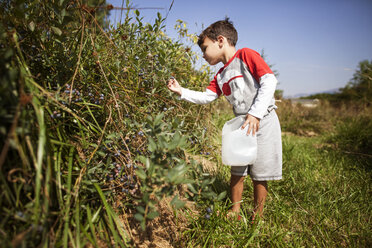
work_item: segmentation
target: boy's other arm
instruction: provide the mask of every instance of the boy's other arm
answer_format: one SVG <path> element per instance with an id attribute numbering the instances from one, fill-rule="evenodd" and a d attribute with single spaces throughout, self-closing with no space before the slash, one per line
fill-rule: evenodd
<path id="1" fill-rule="evenodd" d="M 246 120 L 242 126 L 242 130 L 249 124 L 247 135 L 248 135 L 252 132 L 253 137 L 259 129 L 259 123 L 262 118 L 267 112 L 267 110 L 274 95 L 277 83 L 277 80 L 274 74 L 264 74 L 260 79 L 260 86 L 257 96 L 246 117 Z"/>
<path id="2" fill-rule="evenodd" d="M 172 78 L 168 81 L 168 89 L 180 95 L 180 100 L 185 100 L 192 103 L 199 104 L 205 104 L 209 103 L 218 98 L 218 95 L 214 92 L 208 89 L 204 92 L 195 91 L 184 88 L 180 86 L 176 79 Z"/>
<path id="3" fill-rule="evenodd" d="M 259 84 L 258 93 L 248 113 L 253 116 L 260 119 L 267 113 L 267 110 L 273 99 L 275 90 L 277 84 L 277 80 L 274 74 L 270 68 L 267 64 L 263 59 L 260 54 L 253 50 L 247 48 L 243 48 L 241 54 L 239 55 L 244 62 L 247 66 L 252 75 L 257 81 Z"/>
<path id="4" fill-rule="evenodd" d="M 260 80 L 259 85 L 260 83 L 260 88 L 258 89 L 258 93 L 255 99 L 253 104 L 248 112 L 248 114 L 252 115 L 260 119 L 267 113 L 267 110 L 274 96 L 275 91 L 277 83 L 277 79 L 276 79 L 275 75 L 270 73 L 271 74 L 266 74 L 261 77 Z"/>

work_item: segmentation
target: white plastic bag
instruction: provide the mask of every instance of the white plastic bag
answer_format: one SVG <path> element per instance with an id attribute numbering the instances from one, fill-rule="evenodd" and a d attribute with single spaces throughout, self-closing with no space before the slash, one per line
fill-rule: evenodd
<path id="1" fill-rule="evenodd" d="M 251 133 L 247 136 L 248 124 L 242 131 L 241 127 L 245 120 L 245 116 L 239 116 L 227 122 L 226 122 L 222 130 L 222 163 L 226 165 L 233 166 L 242 166 L 254 163 L 256 159 L 257 155 L 257 141 L 256 134 L 254 137 Z"/>

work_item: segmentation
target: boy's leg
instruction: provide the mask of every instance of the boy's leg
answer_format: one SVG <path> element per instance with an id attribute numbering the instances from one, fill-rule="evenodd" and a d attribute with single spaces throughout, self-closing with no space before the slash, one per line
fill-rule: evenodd
<path id="1" fill-rule="evenodd" d="M 233 204 L 232 209 L 233 212 L 237 212 L 237 214 L 240 210 L 240 204 L 242 197 L 245 176 L 243 176 L 231 175 L 230 187 L 231 191 L 231 200 Z"/>
<path id="2" fill-rule="evenodd" d="M 253 220 L 257 214 L 261 217 L 262 217 L 264 208 L 264 206 L 268 191 L 267 181 L 259 181 L 251 180 L 253 181 L 254 193 L 254 207 Z"/>

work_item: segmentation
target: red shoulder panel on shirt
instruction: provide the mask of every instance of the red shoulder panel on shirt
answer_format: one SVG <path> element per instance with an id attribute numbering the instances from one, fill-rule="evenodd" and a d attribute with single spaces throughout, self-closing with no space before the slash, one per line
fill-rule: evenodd
<path id="1" fill-rule="evenodd" d="M 272 71 L 267 64 L 260 55 L 259 53 L 251 49 L 247 48 L 243 48 L 238 51 L 237 58 L 241 59 L 247 66 L 250 71 L 258 83 L 259 79 L 264 75 L 269 73 L 272 74 L 274 73 Z"/>
<path id="2" fill-rule="evenodd" d="M 215 76 L 213 80 L 212 80 L 207 88 L 208 89 L 214 92 L 215 92 L 219 97 L 222 93 L 218 85 L 217 80 L 217 75 L 222 72 L 224 68 L 221 68 Z"/>

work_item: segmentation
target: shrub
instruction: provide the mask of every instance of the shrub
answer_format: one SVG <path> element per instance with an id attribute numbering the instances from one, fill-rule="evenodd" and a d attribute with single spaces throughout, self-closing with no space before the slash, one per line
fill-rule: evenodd
<path id="1" fill-rule="evenodd" d="M 207 108 L 176 101 L 164 86 L 171 73 L 181 82 L 193 79 L 192 87 L 197 88 L 209 75 L 208 71 L 195 71 L 192 66 L 193 53 L 179 42 L 170 40 L 162 31 L 164 19 L 159 15 L 154 25 L 142 23 L 140 14 L 137 10 L 133 19 L 128 13 L 124 23 L 105 31 L 95 17 L 94 8 L 88 7 L 88 1 L 83 4 L 67 1 L 25 1 L 5 1 L 0 14 L 1 107 L 0 112 L 5 117 L 0 120 L 0 142 L 2 149 L 0 164 L 1 196 L 1 239 L 6 247 L 13 241 L 26 247 L 43 246 L 78 246 L 90 243 L 97 246 L 99 240 L 123 246 L 130 241 L 129 235 L 119 219 L 117 212 L 135 208 L 134 199 L 140 199 L 138 205 L 152 207 L 150 212 L 144 211 L 146 218 L 156 216 L 156 212 L 145 196 L 155 180 L 163 184 L 163 175 L 169 175 L 169 183 L 162 193 L 172 195 L 176 183 L 165 168 L 160 168 L 159 154 L 166 155 L 167 169 L 179 168 L 183 156 L 179 149 L 184 146 L 179 143 L 168 153 L 162 153 L 161 146 L 156 145 L 156 150 L 148 140 L 159 140 L 158 132 L 148 132 L 145 124 L 152 125 L 148 120 L 162 113 L 161 122 L 169 123 L 165 137 L 170 142 L 192 130 L 194 145 L 202 150 L 205 145 L 202 135 L 207 118 L 199 118 L 195 124 L 195 116 L 203 116 Z M 194 174 L 202 171 L 198 170 L 189 173 L 189 183 L 202 192 L 207 188 Z M 149 175 L 149 168 L 143 167 L 147 157 L 158 168 L 160 173 L 148 180 L 143 175 Z M 184 121 L 183 125 L 175 121 L 180 116 Z M 174 200 L 175 206 L 183 205 L 180 201 Z"/>
<path id="2" fill-rule="evenodd" d="M 314 108 L 310 108 L 303 106 L 300 104 L 294 104 L 289 100 L 282 100 L 278 105 L 278 110 L 277 110 L 281 125 L 282 131 L 286 132 L 290 132 L 299 135 L 308 135 L 309 133 L 320 134 L 327 130 L 328 126 L 327 120 L 330 108 L 328 108 L 327 102 L 323 102 L 318 106 Z"/>
<path id="3" fill-rule="evenodd" d="M 328 138 L 328 142 L 333 143 L 338 149 L 351 155 L 356 158 L 363 163 L 367 163 L 368 167 L 372 165 L 371 161 L 372 153 L 372 119 L 370 116 L 363 115 L 353 118 L 349 118 L 345 119 L 341 122 L 336 125 L 335 132 Z"/>

